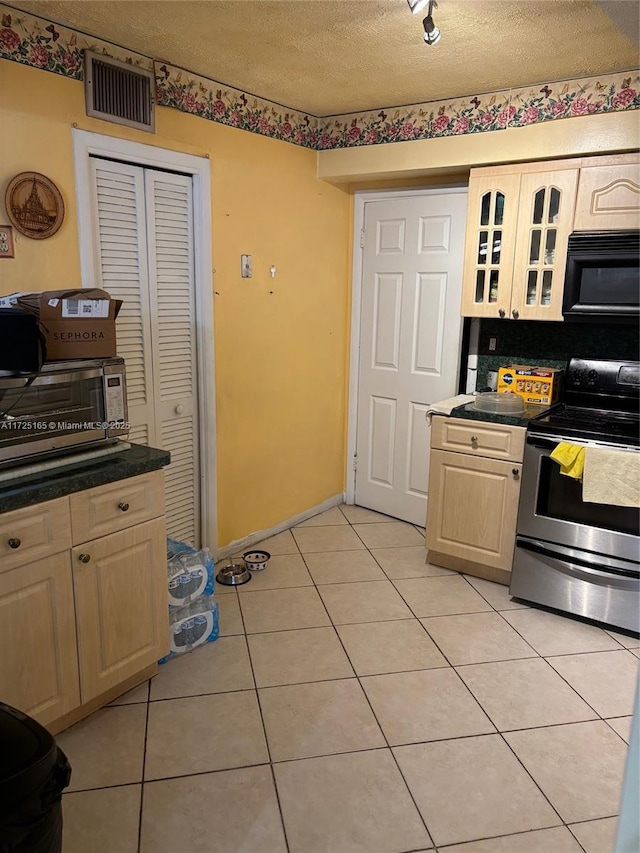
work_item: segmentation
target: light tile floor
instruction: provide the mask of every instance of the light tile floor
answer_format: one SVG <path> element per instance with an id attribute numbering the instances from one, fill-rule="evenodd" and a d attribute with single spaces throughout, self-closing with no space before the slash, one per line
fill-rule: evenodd
<path id="1" fill-rule="evenodd" d="M 217 588 L 221 617 L 220 639 L 162 667 L 159 675 L 58 737 L 73 766 L 73 782 L 63 799 L 65 826 L 64 853 L 403 853 L 436 849 L 446 853 L 612 853 L 640 649 L 639 640 L 532 608 L 510 598 L 506 587 L 425 564 L 423 530 L 358 507 L 336 507 L 262 543 L 274 555 L 267 570 L 239 589 Z"/>

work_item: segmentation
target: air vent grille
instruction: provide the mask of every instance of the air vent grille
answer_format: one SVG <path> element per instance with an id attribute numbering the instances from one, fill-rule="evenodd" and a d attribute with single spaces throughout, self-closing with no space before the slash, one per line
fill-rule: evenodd
<path id="1" fill-rule="evenodd" d="M 633 253 L 637 255 L 640 248 L 640 230 L 635 229 L 631 230 L 599 232 L 601 231 L 574 232 L 569 236 L 568 247 L 569 254 L 592 255 L 601 256 L 605 254 Z"/>
<path id="2" fill-rule="evenodd" d="M 154 101 L 154 77 L 152 72 L 133 67 L 125 63 L 85 50 L 85 90 L 87 115 L 103 119 L 127 126 L 154 132 L 155 128 Z"/>

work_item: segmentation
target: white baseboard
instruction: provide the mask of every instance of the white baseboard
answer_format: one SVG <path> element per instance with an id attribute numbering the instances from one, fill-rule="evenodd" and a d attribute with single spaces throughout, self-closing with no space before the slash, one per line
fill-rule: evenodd
<path id="1" fill-rule="evenodd" d="M 243 538 L 234 541 L 217 551 L 216 560 L 224 559 L 250 547 L 255 544 L 297 525 L 316 515 L 344 502 L 345 497 L 344 493 L 340 493 L 303 512 L 268 529 L 254 532 Z"/>

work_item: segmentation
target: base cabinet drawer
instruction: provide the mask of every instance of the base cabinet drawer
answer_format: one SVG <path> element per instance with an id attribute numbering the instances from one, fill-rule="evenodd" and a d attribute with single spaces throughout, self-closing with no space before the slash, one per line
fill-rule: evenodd
<path id="1" fill-rule="evenodd" d="M 430 467 L 426 537 L 427 549 L 494 568 L 511 571 L 515 541 L 517 513 L 522 465 L 503 461 L 432 449 L 430 459 Z"/>
<path id="2" fill-rule="evenodd" d="M 22 565 L 33 564 L 50 555 L 69 549 L 71 545 L 71 533 L 69 511 L 69 499 L 65 497 L 32 506 L 0 514 L 0 572 L 7 571 Z"/>
<path id="3" fill-rule="evenodd" d="M 151 473 L 137 476 L 72 494 L 70 500 L 72 524 L 73 544 L 77 545 L 164 515 L 165 509 L 163 472 L 157 471 Z"/>
<path id="4" fill-rule="evenodd" d="M 0 573 L 0 699 L 46 724 L 68 713 L 80 704 L 80 698 L 72 574 L 69 551 L 35 561 L 31 565 Z"/>
<path id="5" fill-rule="evenodd" d="M 166 547 L 164 518 L 160 518 L 73 548 L 72 557 L 79 653 L 79 662 L 82 702 L 86 703 L 155 662 L 168 651 L 168 603 L 166 587 Z"/>
<path id="6" fill-rule="evenodd" d="M 445 450 L 492 458 L 523 462 L 526 431 L 524 427 L 456 418 L 436 417 L 432 421 L 431 442 L 432 449 Z"/>

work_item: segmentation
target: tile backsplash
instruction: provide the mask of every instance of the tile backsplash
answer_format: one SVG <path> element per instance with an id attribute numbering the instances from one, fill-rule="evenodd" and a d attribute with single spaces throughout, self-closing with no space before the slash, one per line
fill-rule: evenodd
<path id="1" fill-rule="evenodd" d="M 639 360 L 639 325 L 598 325 L 556 322 L 496 320 L 480 320 L 478 348 L 477 390 L 485 390 L 488 370 L 497 370 L 500 366 L 518 363 L 563 368 L 570 357 L 601 358 Z M 491 338 L 495 338 L 495 350 L 489 350 Z"/>

